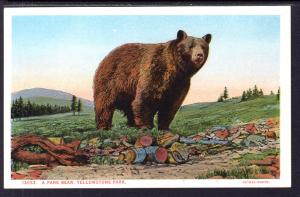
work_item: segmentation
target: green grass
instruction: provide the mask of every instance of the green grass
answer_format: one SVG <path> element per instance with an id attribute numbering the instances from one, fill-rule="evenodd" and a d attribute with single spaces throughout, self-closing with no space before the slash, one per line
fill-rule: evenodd
<path id="1" fill-rule="evenodd" d="M 114 159 L 108 156 L 95 156 L 90 158 L 90 163 L 94 164 L 103 165 L 111 165 L 122 164 L 123 162 L 116 159 Z"/>
<path id="2" fill-rule="evenodd" d="M 206 179 L 215 176 L 221 176 L 224 178 L 228 178 L 245 179 L 249 179 L 254 178 L 253 173 L 254 173 L 252 169 L 247 167 L 243 167 L 241 168 L 234 168 L 229 170 L 223 169 L 216 169 L 209 171 L 204 175 L 199 175 L 201 176 L 196 177 L 196 179 Z"/>
<path id="3" fill-rule="evenodd" d="M 196 179 L 207 179 L 214 176 L 222 176 L 223 178 L 238 179 L 256 179 L 255 174 L 267 174 L 271 172 L 265 167 L 259 167 L 258 169 L 254 169 L 249 167 L 234 167 L 236 168 L 228 169 L 216 169 L 208 171 L 206 174 L 197 176 Z"/>
<path id="4" fill-rule="evenodd" d="M 271 149 L 267 149 L 262 151 L 258 153 L 250 153 L 242 154 L 240 158 L 237 159 L 240 160 L 240 165 L 245 166 L 249 165 L 251 159 L 252 160 L 261 160 L 265 158 L 270 155 L 275 155 L 279 154 L 280 150 L 276 148 L 269 148 Z"/>
<path id="5" fill-rule="evenodd" d="M 197 176 L 196 178 L 199 179 L 207 179 L 214 176 L 221 176 L 224 178 L 248 179 L 252 179 L 257 178 L 253 175 L 256 174 L 266 174 L 270 173 L 269 169 L 265 166 L 261 166 L 256 168 L 252 168 L 249 166 L 250 162 L 250 160 L 260 160 L 264 159 L 268 156 L 271 155 L 275 155 L 279 154 L 279 149 L 274 148 L 270 148 L 257 153 L 250 153 L 242 154 L 241 153 L 240 158 L 236 158 L 241 162 L 237 166 L 231 169 L 219 169 L 209 170 L 206 174 Z"/>
<path id="6" fill-rule="evenodd" d="M 204 131 L 208 128 L 217 125 L 229 125 L 241 122 L 248 122 L 252 120 L 279 116 L 279 102 L 277 101 L 275 96 L 266 96 L 266 97 L 244 102 L 239 102 L 235 100 L 222 103 L 209 103 L 195 104 L 182 107 L 172 122 L 171 128 L 175 134 L 176 133 L 186 136 Z M 12 135 L 29 134 L 36 134 L 48 137 L 64 137 L 66 142 L 76 139 L 89 139 L 95 137 L 100 137 L 101 139 L 112 138 L 117 138 L 123 135 L 126 135 L 132 138 L 136 137 L 139 133 L 144 132 L 136 129 L 127 127 L 125 118 L 120 112 L 116 111 L 113 118 L 113 126 L 111 130 L 107 131 L 97 131 L 95 125 L 94 113 L 92 109 L 84 109 L 80 116 L 73 116 L 72 113 L 60 114 L 25 118 L 19 121 L 12 121 Z M 155 128 L 150 132 L 156 137 L 160 132 Z"/>
<path id="7" fill-rule="evenodd" d="M 11 165 L 11 170 L 14 172 L 21 170 L 23 170 L 28 169 L 29 165 L 29 164 L 22 162 L 12 160 Z"/>
<path id="8" fill-rule="evenodd" d="M 241 122 L 248 122 L 252 120 L 279 116 L 279 102 L 276 98 L 276 96 L 265 96 L 264 98 L 260 98 L 244 102 L 238 102 L 236 99 L 228 102 L 196 104 L 184 107 L 177 113 L 175 118 L 172 123 L 171 128 L 181 135 L 190 135 L 195 133 L 204 131 L 208 128 L 214 125 L 230 125 L 235 124 Z"/>

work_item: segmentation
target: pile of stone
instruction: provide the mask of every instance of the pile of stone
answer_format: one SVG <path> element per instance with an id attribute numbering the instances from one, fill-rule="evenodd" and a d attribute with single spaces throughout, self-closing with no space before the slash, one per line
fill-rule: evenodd
<path id="1" fill-rule="evenodd" d="M 263 119 L 251 123 L 228 126 L 221 125 L 212 127 L 204 132 L 199 132 L 198 134 L 186 137 L 181 136 L 167 132 L 156 138 L 148 134 L 141 135 L 135 142 L 129 144 L 127 136 L 117 140 L 106 139 L 102 142 L 99 138 L 94 138 L 82 144 L 85 151 L 89 153 L 91 157 L 96 156 L 108 156 L 113 159 L 120 161 L 122 163 L 135 164 L 139 163 L 144 164 L 148 162 L 162 163 L 181 164 L 191 160 L 195 156 L 199 155 L 216 154 L 226 150 L 237 149 L 241 149 L 251 147 L 260 147 L 276 141 L 279 136 L 279 119 Z"/>

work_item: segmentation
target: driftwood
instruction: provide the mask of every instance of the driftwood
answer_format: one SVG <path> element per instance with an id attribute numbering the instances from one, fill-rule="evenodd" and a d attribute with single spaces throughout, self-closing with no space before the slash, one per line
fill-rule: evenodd
<path id="1" fill-rule="evenodd" d="M 12 140 L 12 148 L 11 150 L 13 159 L 31 164 L 46 164 L 51 165 L 57 163 L 63 165 L 73 166 L 76 165 L 81 165 L 87 163 L 88 155 L 82 151 L 78 149 L 80 143 L 79 139 L 68 144 L 62 145 L 56 145 L 46 138 L 34 135 L 24 135 L 22 136 L 14 137 Z M 34 153 L 30 151 L 23 150 L 23 148 L 31 145 L 37 145 L 46 152 L 44 153 Z"/>

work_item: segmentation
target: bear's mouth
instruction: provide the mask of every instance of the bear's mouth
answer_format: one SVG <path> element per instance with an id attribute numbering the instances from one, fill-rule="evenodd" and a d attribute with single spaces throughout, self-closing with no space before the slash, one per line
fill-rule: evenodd
<path id="1" fill-rule="evenodd" d="M 197 57 L 197 58 L 193 60 L 194 64 L 198 65 L 198 66 L 203 64 L 204 60 L 204 57 Z"/>
<path id="2" fill-rule="evenodd" d="M 196 58 L 195 62 L 198 63 L 198 64 L 203 62 L 204 58 L 205 57 L 200 57 Z"/>

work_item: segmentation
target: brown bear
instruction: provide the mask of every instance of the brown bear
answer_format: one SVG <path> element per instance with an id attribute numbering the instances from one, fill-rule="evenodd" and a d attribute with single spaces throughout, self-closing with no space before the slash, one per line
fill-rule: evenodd
<path id="1" fill-rule="evenodd" d="M 209 44 L 211 40 L 211 34 L 207 34 L 201 38 L 192 37 L 187 35 L 184 31 L 180 30 L 177 33 L 177 38 L 166 43 L 150 44 L 132 43 L 123 45 L 110 52 L 102 61 L 96 71 L 94 78 L 94 83 L 93 87 L 94 91 L 95 117 L 97 129 L 107 129 L 111 128 L 113 114 L 115 109 L 121 110 L 127 118 L 129 126 L 133 126 L 139 128 L 152 128 L 154 115 L 158 112 L 158 130 L 169 130 L 169 126 L 189 90 L 191 77 L 203 66 L 207 59 L 209 51 Z"/>

